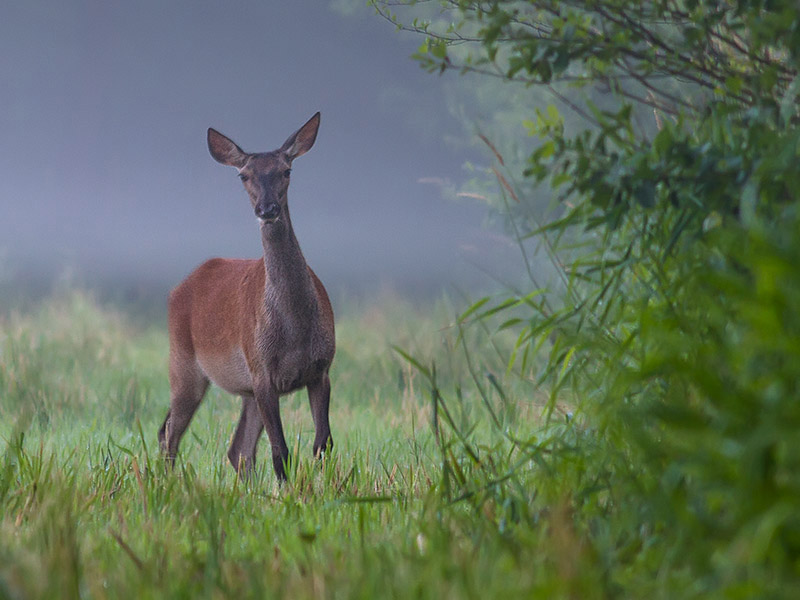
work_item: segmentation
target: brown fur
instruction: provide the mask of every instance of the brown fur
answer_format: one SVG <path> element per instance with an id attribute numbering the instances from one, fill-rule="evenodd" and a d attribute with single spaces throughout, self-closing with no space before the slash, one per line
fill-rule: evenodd
<path id="1" fill-rule="evenodd" d="M 278 396 L 306 386 L 316 430 L 314 449 L 315 456 L 333 445 L 328 420 L 330 386 L 328 372 L 335 350 L 334 317 L 325 288 L 305 261 L 292 229 L 286 194 L 290 162 L 313 146 L 319 121 L 319 113 L 288 139 L 278 152 L 248 155 L 221 134 L 209 129 L 209 149 L 216 160 L 238 168 L 257 215 L 268 215 L 260 220 L 264 258 L 252 260 L 215 258 L 202 264 L 169 294 L 168 323 L 170 343 L 169 375 L 171 392 L 170 410 L 159 432 L 160 447 L 170 463 L 174 462 L 179 443 L 210 382 L 242 398 L 242 414 L 227 455 L 239 472 L 248 473 L 254 466 L 256 445 L 265 427 L 270 439 L 274 467 L 279 480 L 284 480 L 288 451 L 280 419 Z"/>

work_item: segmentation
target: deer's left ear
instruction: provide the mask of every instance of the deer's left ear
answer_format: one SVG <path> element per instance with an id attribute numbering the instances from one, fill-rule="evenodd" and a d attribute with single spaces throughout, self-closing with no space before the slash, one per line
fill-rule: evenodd
<path id="1" fill-rule="evenodd" d="M 314 144 L 317 134 L 320 122 L 320 112 L 317 112 L 299 129 L 286 140 L 280 150 L 287 155 L 290 161 L 309 151 Z"/>

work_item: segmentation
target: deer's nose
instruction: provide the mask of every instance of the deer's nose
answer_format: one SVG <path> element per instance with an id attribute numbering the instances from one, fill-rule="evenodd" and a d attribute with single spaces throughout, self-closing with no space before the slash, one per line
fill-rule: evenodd
<path id="1" fill-rule="evenodd" d="M 279 215 L 281 208 L 279 204 L 274 202 L 263 204 L 258 204 L 255 210 L 255 213 L 258 218 L 264 220 L 273 220 Z"/>

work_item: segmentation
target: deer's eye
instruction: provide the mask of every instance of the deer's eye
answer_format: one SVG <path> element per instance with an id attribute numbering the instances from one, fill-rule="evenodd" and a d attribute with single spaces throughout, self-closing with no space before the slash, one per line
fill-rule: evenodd
<path id="1" fill-rule="evenodd" d="M 287 169 L 283 172 L 283 176 L 286 178 L 288 178 L 289 177 L 291 173 L 291 169 Z"/>
<path id="2" fill-rule="evenodd" d="M 249 176 L 247 174 L 241 173 L 238 176 L 242 182 L 246 182 L 249 180 Z"/>

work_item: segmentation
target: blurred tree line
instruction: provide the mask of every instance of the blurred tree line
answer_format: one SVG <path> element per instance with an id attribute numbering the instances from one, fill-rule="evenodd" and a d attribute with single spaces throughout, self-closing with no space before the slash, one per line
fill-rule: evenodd
<path id="1" fill-rule="evenodd" d="M 517 334 L 517 345 L 508 357 L 508 373 L 551 386 L 550 420 L 557 403 L 568 397 L 577 409 L 571 424 L 570 462 L 579 450 L 583 462 L 578 474 L 570 471 L 570 510 L 603 565 L 605 592 L 611 593 L 619 583 L 662 577 L 668 591 L 682 595 L 790 596 L 800 592 L 800 216 L 800 75 L 800 12 L 794 0 L 427 1 L 372 1 L 381 16 L 422 36 L 416 59 L 430 72 L 473 74 L 464 80 L 487 105 L 502 98 L 505 111 L 476 131 L 492 162 L 486 171 L 496 191 L 492 199 L 527 258 L 533 244 L 546 250 L 553 276 L 544 295 L 540 274 L 531 267 L 529 286 L 495 300 L 480 299 L 464 315 Z M 540 452 L 540 445 L 515 441 L 517 451 Z"/>

